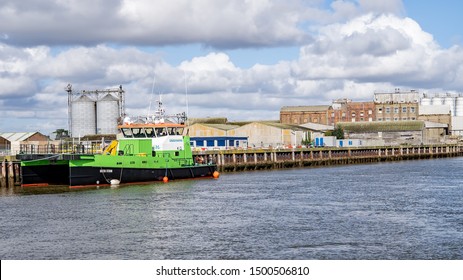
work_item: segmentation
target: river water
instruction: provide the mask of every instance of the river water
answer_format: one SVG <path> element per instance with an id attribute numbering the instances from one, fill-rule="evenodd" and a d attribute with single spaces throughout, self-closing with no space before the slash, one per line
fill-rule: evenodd
<path id="1" fill-rule="evenodd" d="M 211 179 L 180 181 L 74 191 L 42 189 L 32 189 L 11 191 L 3 190 L 0 199 L 0 259 L 287 259 L 463 259 L 463 183 L 461 173 L 463 158 L 450 158 L 373 164 L 233 173 L 225 173 L 217 180 Z"/>

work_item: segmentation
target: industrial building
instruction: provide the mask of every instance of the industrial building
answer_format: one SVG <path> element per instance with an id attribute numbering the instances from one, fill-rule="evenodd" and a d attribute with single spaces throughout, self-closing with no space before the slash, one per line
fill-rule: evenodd
<path id="1" fill-rule="evenodd" d="M 417 91 L 413 90 L 406 92 L 401 91 L 397 88 L 394 92 L 378 92 L 374 93 L 374 100 L 376 115 L 375 121 L 413 121 L 418 119 L 418 108 L 420 97 L 420 95 Z"/>
<path id="2" fill-rule="evenodd" d="M 17 154 L 21 152 L 21 150 L 28 149 L 32 149 L 40 144 L 47 143 L 50 141 L 49 137 L 44 135 L 39 132 L 25 132 L 21 133 L 0 133 L 0 152 L 4 155 L 13 155 Z"/>
<path id="3" fill-rule="evenodd" d="M 280 113 L 280 123 L 285 124 L 297 125 L 307 123 L 317 123 L 321 124 L 328 125 L 330 116 L 329 111 L 332 106 L 326 105 L 318 105 L 316 106 L 285 106 L 281 108 Z"/>
<path id="4" fill-rule="evenodd" d="M 446 139 L 445 134 L 448 128 L 445 124 L 436 123 L 425 121 L 391 121 L 388 122 L 351 123 L 351 122 L 338 124 L 344 131 L 346 138 L 353 139 L 359 139 L 374 143 L 373 141 L 376 141 L 375 145 L 379 146 L 388 145 L 413 145 L 432 144 L 443 143 Z"/>
<path id="5" fill-rule="evenodd" d="M 247 148 L 248 144 L 248 136 L 236 136 L 234 129 L 239 127 L 239 125 L 233 125 L 222 123 L 223 121 L 221 119 L 220 123 L 195 123 L 189 126 L 188 129 L 190 137 L 190 141 L 193 148 L 200 149 L 224 149 Z M 205 119 L 202 121 L 211 121 Z"/>
<path id="6" fill-rule="evenodd" d="M 196 123 L 188 127 L 189 133 L 193 147 L 200 148 L 221 148 L 223 147 L 231 149 L 238 148 L 251 148 L 292 147 L 299 146 L 310 137 L 309 134 L 310 129 L 304 127 L 292 125 L 282 124 L 278 122 L 260 121 L 255 122 L 246 122 L 238 124 L 222 124 Z"/>

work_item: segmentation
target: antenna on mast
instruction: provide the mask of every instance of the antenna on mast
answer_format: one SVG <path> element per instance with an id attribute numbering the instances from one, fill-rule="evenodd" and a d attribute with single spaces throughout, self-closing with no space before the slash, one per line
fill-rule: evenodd
<path id="1" fill-rule="evenodd" d="M 186 117 L 185 115 L 186 121 L 186 125 L 189 126 L 189 122 L 188 117 L 189 113 L 188 111 L 189 107 L 188 102 L 188 86 L 186 74 L 186 71 L 184 71 L 184 76 L 185 88 L 186 110 Z"/>
<path id="2" fill-rule="evenodd" d="M 153 75 L 153 80 L 151 93 L 149 105 L 148 113 L 147 115 L 149 116 L 151 112 L 151 106 L 153 97 L 155 82 L 155 75 Z"/>

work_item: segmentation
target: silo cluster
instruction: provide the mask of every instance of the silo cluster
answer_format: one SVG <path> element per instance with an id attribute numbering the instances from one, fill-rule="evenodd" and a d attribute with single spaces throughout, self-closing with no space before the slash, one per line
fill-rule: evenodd
<path id="1" fill-rule="evenodd" d="M 117 128 L 118 120 L 124 114 L 123 97 L 124 92 L 121 86 L 119 89 L 84 91 L 77 93 L 73 93 L 69 85 L 68 87 L 68 98 L 69 102 L 68 107 L 70 120 L 69 124 L 72 137 L 81 137 L 86 135 L 105 134 L 117 134 Z"/>
<path id="2" fill-rule="evenodd" d="M 463 95 L 457 94 L 445 93 L 447 94 L 436 94 L 432 96 L 426 95 L 420 99 L 420 105 L 425 106 L 435 106 L 446 105 L 449 107 L 451 116 L 463 116 Z"/>

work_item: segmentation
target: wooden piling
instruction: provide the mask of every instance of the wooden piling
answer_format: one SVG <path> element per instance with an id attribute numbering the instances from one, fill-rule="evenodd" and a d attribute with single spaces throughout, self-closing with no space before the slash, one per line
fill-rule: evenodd
<path id="1" fill-rule="evenodd" d="M 282 168 L 304 167 L 338 165 L 349 164 L 370 163 L 388 161 L 423 159 L 463 156 L 463 145 L 445 145 L 393 147 L 368 147 L 346 148 L 316 148 L 294 149 L 244 150 L 202 151 L 212 155 L 217 161 L 219 171 L 232 172 L 246 170 L 277 169 Z"/>
<path id="2" fill-rule="evenodd" d="M 3 160 L 0 164 L 1 169 L 0 172 L 0 186 L 1 188 L 5 188 L 7 185 L 7 181 L 6 183 L 7 178 L 6 173 L 6 160 Z"/>

